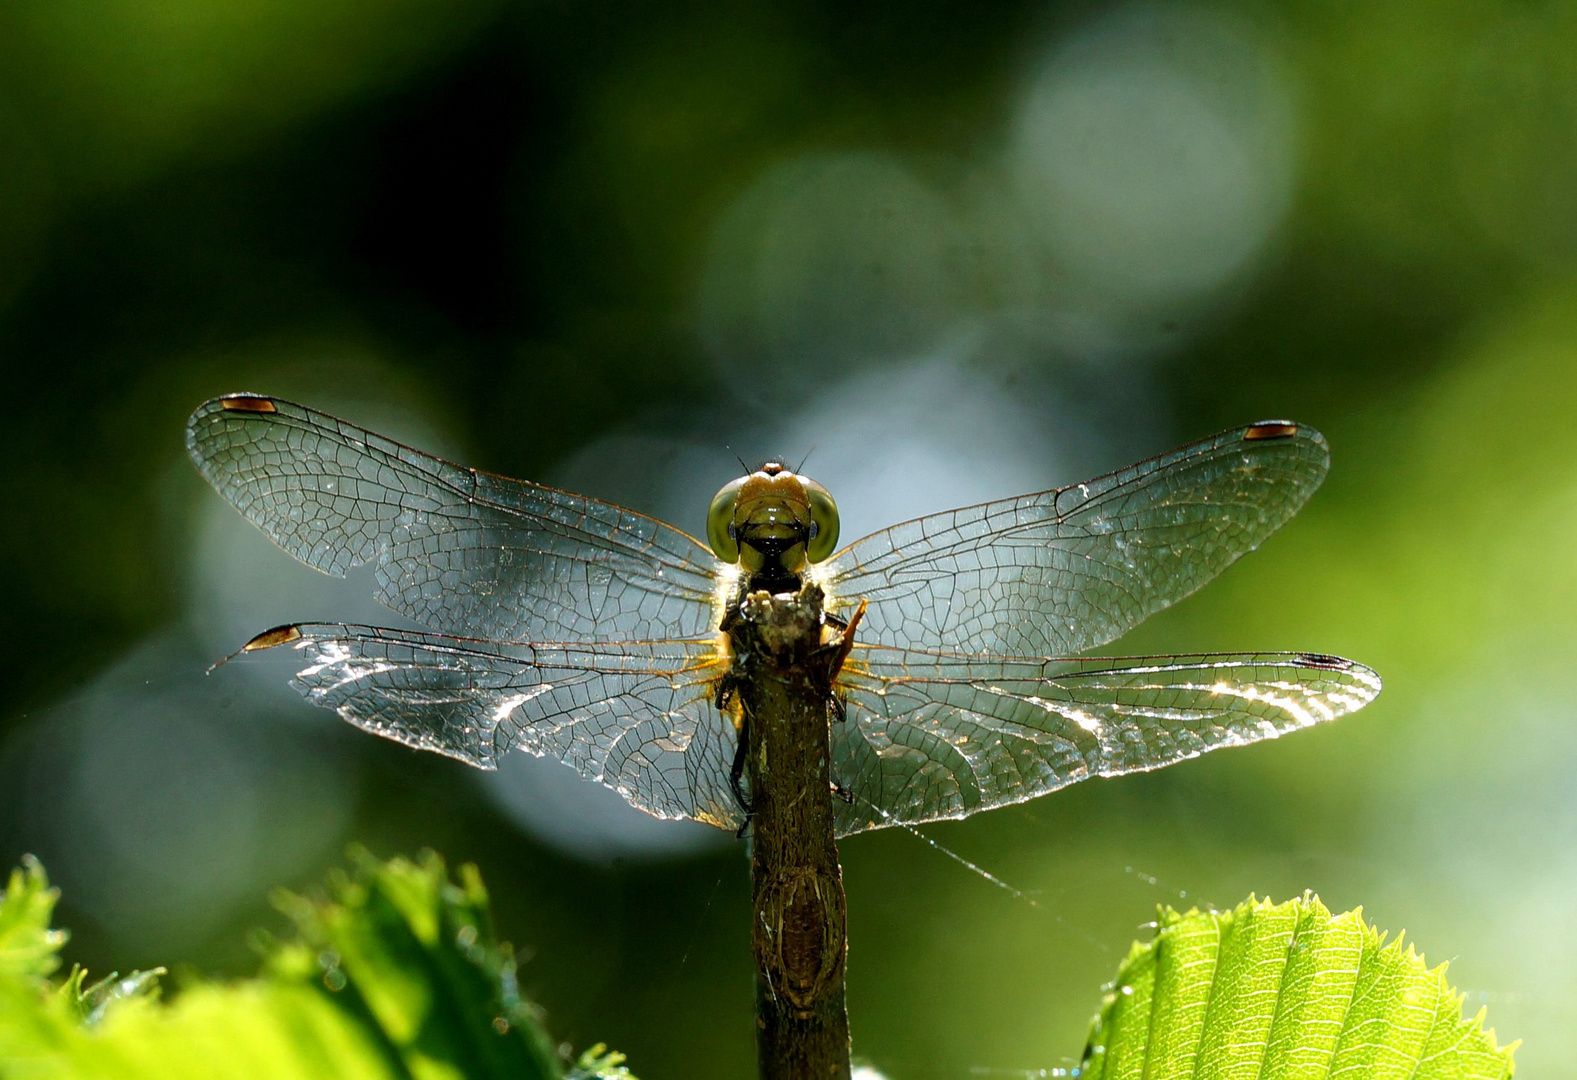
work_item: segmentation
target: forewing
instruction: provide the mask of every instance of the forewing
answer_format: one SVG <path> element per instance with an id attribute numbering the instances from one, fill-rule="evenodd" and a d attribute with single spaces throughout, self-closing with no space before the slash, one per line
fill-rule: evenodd
<path id="1" fill-rule="evenodd" d="M 732 723 L 713 707 L 716 680 L 728 665 L 711 641 L 666 641 L 579 645 L 505 645 L 375 627 L 332 624 L 300 624 L 261 634 L 247 649 L 290 645 L 309 661 L 291 682 L 307 699 L 366 731 L 491 770 L 511 748 L 561 760 L 586 777 L 616 790 L 634 806 L 659 818 L 686 818 L 735 829 L 743 820 L 727 783 L 737 737 Z"/>
<path id="2" fill-rule="evenodd" d="M 1196 590 L 1290 518 L 1320 484 L 1328 468 L 1328 448 L 1318 432 L 1289 422 L 1270 421 L 1235 429 L 1086 483 L 919 518 L 865 537 L 842 551 L 817 575 L 840 608 L 870 602 L 859 636 L 872 643 L 994 655 L 1048 656 L 1075 654 L 1111 641 L 1150 615 Z"/>
<path id="3" fill-rule="evenodd" d="M 623 508 L 557 490 L 453 465 L 322 413 L 279 399 L 236 394 L 207 402 L 192 415 L 187 428 L 188 450 L 206 479 L 235 507 L 292 556 L 335 577 L 357 564 L 375 563 L 378 601 L 441 633 L 519 641 L 691 637 L 714 630 L 715 560 L 707 549 L 679 530 Z"/>
<path id="4" fill-rule="evenodd" d="M 1378 695 L 1382 682 L 1370 668 L 1340 658 L 1302 652 L 1111 659 L 1029 660 L 988 658 L 857 646 L 838 681 L 846 697 L 846 719 L 833 723 L 833 777 L 851 799 L 837 805 L 840 835 L 891 825 L 954 818 L 1032 798 L 1092 776 L 1112 776 L 1158 768 L 1224 746 L 1243 745 L 1321 723 L 1360 709 Z"/>

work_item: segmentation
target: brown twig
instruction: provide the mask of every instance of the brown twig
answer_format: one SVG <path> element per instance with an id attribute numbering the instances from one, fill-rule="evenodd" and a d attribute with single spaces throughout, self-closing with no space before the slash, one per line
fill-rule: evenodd
<path id="1" fill-rule="evenodd" d="M 846 1080 L 850 1075 L 848 1026 L 845 1003 L 846 908 L 835 839 L 830 787 L 830 720 L 833 678 L 846 652 L 841 636 L 825 641 L 821 589 L 809 584 L 796 595 L 749 594 L 729 627 L 750 740 L 747 766 L 753 810 L 753 947 L 757 970 L 756 1008 L 760 1075 L 764 1080 Z"/>

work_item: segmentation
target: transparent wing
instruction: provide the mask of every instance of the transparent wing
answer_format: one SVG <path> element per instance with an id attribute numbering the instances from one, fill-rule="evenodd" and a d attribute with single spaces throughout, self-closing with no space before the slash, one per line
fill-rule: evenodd
<path id="1" fill-rule="evenodd" d="M 1197 589 L 1291 518 L 1320 484 L 1329 465 L 1327 446 L 1318 432 L 1286 421 L 1267 421 L 1226 432 L 1086 483 L 915 519 L 856 541 L 815 574 L 840 608 L 870 601 L 859 636 L 876 644 L 996 655 L 1072 655 L 1111 641 L 1147 617 Z"/>
<path id="2" fill-rule="evenodd" d="M 1022 801 L 1087 778 L 1154 769 L 1225 746 L 1242 745 L 1314 725 L 1360 709 L 1379 695 L 1381 679 L 1369 668 L 1337 657 L 1298 653 L 1050 660 L 1001 659 L 856 646 L 838 681 L 846 696 L 846 720 L 833 722 L 833 778 L 852 796 L 849 804 L 836 804 L 840 836 L 884 826 L 964 817 L 978 811 Z"/>
<path id="3" fill-rule="evenodd" d="M 522 640 L 700 637 L 716 627 L 713 604 L 717 563 L 708 549 L 684 533 L 651 518 L 599 501 L 447 463 L 327 415 L 283 400 L 249 395 L 232 395 L 207 402 L 192 415 L 187 428 L 188 451 L 211 485 L 289 554 L 335 577 L 362 563 L 374 562 L 379 602 L 444 634 Z"/>
<path id="4" fill-rule="evenodd" d="M 635 807 L 661 818 L 686 818 L 735 829 L 743 820 L 727 782 L 737 738 L 733 723 L 712 707 L 716 681 L 728 665 L 710 641 L 623 642 L 614 644 L 507 645 L 374 627 L 337 624 L 302 624 L 269 631 L 247 646 L 248 651 L 289 644 L 309 661 L 291 682 L 311 703 L 333 710 L 355 727 L 490 770 L 512 748 L 563 761 L 585 777 L 615 789 Z"/>

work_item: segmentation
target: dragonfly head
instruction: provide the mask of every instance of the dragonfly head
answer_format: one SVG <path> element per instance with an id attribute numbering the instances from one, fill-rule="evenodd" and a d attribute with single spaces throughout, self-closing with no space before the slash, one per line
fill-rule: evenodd
<path id="1" fill-rule="evenodd" d="M 839 530 L 837 507 L 826 489 L 811 479 L 799 476 L 778 462 L 767 462 L 754 472 L 725 485 L 713 499 L 708 515 L 708 538 L 715 555 L 729 563 L 738 562 L 751 574 L 798 574 L 807 562 L 824 561 L 834 550 Z"/>

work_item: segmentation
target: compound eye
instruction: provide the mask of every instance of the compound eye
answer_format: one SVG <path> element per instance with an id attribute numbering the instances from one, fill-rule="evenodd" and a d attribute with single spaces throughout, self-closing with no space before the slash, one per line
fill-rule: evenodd
<path id="1" fill-rule="evenodd" d="M 747 478 L 741 477 L 724 486 L 713 499 L 707 514 L 707 537 L 713 552 L 718 558 L 728 563 L 736 563 L 739 559 L 739 547 L 733 526 L 739 491 Z"/>
<path id="2" fill-rule="evenodd" d="M 819 483 L 800 477 L 810 505 L 811 519 L 814 527 L 806 551 L 808 560 L 813 563 L 823 561 L 833 553 L 836 547 L 839 534 L 839 519 L 837 507 L 829 492 Z"/>

